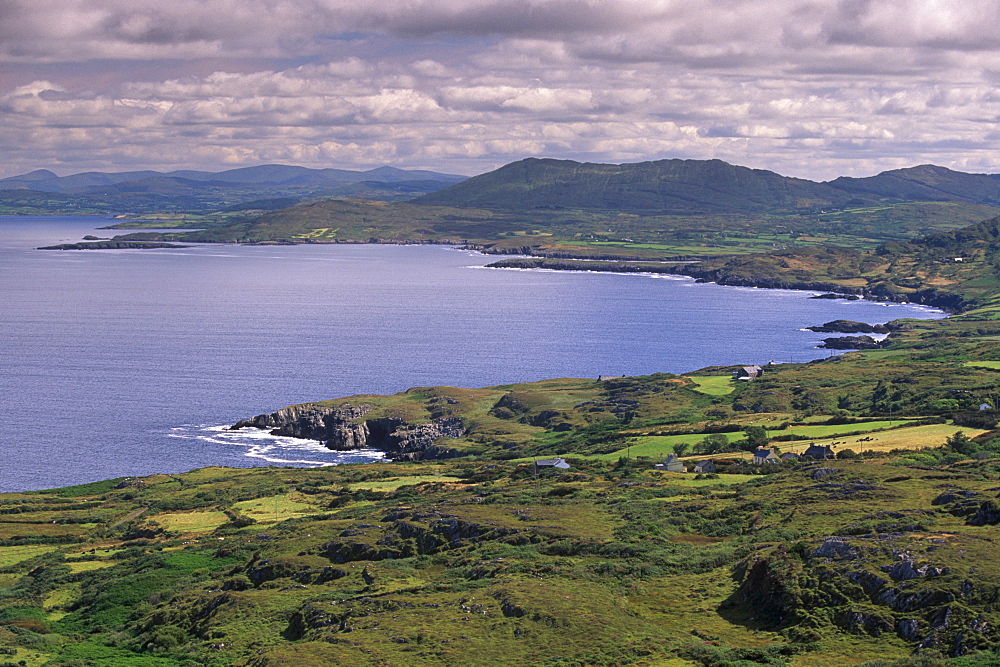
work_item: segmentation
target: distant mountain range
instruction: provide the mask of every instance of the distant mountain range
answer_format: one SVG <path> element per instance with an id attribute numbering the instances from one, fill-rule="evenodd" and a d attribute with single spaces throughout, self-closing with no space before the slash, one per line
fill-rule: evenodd
<path id="1" fill-rule="evenodd" d="M 406 170 L 385 166 L 365 171 L 334 169 L 319 169 L 282 165 L 263 165 L 217 172 L 182 170 L 168 172 L 146 171 L 118 172 L 85 172 L 62 177 L 44 169 L 0 180 L 0 210 L 5 212 L 186 213 L 249 209 L 264 210 L 289 206 L 304 200 L 334 197 L 355 197 L 391 201 L 409 199 L 461 181 L 466 177 L 423 170 Z"/>
<path id="2" fill-rule="evenodd" d="M 87 172 L 61 177 L 48 170 L 40 169 L 23 175 L 0 179 L 0 190 L 21 189 L 69 194 L 97 194 L 114 190 L 131 191 L 170 189 L 168 183 L 179 189 L 224 185 L 255 186 L 259 185 L 297 187 L 341 185 L 368 182 L 391 183 L 426 181 L 450 184 L 463 180 L 464 176 L 453 175 L 419 170 L 406 170 L 385 166 L 365 171 L 355 171 L 339 169 L 313 169 L 297 166 L 275 165 L 262 165 L 217 172 L 179 170 L 170 172 L 144 171 L 122 172 Z"/>
<path id="3" fill-rule="evenodd" d="M 821 183 L 713 160 L 663 160 L 623 164 L 599 164 L 531 157 L 471 178 L 428 171 L 412 171 L 386 167 L 364 171 L 267 165 L 218 172 L 190 171 L 89 172 L 60 177 L 45 169 L 0 180 L 0 214 L 86 214 L 177 215 L 177 224 L 209 228 L 184 240 L 243 242 L 364 242 L 375 240 L 394 242 L 471 242 L 487 245 L 492 251 L 545 253 L 579 256 L 597 252 L 633 257 L 636 243 L 648 245 L 641 255 L 682 256 L 754 251 L 821 243 L 861 247 L 953 230 L 1000 215 L 1000 175 L 970 174 L 930 165 L 887 171 L 869 178 L 839 178 Z"/>
<path id="4" fill-rule="evenodd" d="M 832 208 L 852 208 L 883 203 L 911 201 L 956 202 L 1000 207 L 1000 176 L 959 172 L 931 165 L 888 171 L 869 178 L 840 178 L 824 183 L 782 176 L 774 172 L 731 165 L 720 160 L 668 160 L 623 164 L 593 164 L 563 160 L 528 158 L 415 199 L 412 203 L 505 210 L 558 209 L 603 210 L 657 215 L 780 212 L 811 212 Z"/>

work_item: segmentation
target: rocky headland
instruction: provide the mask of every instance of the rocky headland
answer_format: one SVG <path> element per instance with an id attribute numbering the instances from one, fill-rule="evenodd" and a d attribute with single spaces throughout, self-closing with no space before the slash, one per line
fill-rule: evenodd
<path id="1" fill-rule="evenodd" d="M 269 414 L 264 414 L 238 422 L 230 428 L 234 430 L 246 427 L 253 427 L 268 430 L 274 435 L 321 441 L 329 449 L 343 451 L 366 449 L 382 450 L 392 460 L 411 460 L 451 458 L 456 455 L 455 451 L 439 443 L 441 439 L 462 437 L 467 431 L 461 419 L 456 417 L 440 417 L 427 422 L 411 423 L 396 417 L 364 418 L 374 410 L 374 406 L 369 404 L 326 406 L 306 404 L 287 407 Z"/>
<path id="2" fill-rule="evenodd" d="M 859 333 L 866 334 L 871 333 L 886 334 L 891 332 L 898 328 L 891 323 L 885 324 L 871 324 L 849 320 L 838 319 L 815 326 L 806 327 L 809 331 L 827 333 L 840 333 L 855 334 Z"/>
<path id="3" fill-rule="evenodd" d="M 39 250 L 99 250 L 122 249 L 178 249 L 187 248 L 191 246 L 181 244 L 161 242 L 127 241 L 115 240 L 109 240 L 105 241 L 93 241 L 74 243 L 61 244 L 36 248 Z"/>

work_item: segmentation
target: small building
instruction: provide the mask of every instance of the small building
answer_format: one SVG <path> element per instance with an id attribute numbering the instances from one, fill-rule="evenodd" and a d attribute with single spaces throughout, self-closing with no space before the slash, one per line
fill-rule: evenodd
<path id="1" fill-rule="evenodd" d="M 985 402 L 979 405 L 979 411 L 983 411 L 992 410 L 993 408 L 994 407 L 990 404 Z"/>
<path id="2" fill-rule="evenodd" d="M 666 458 L 662 464 L 655 464 L 653 469 L 664 470 L 670 472 L 677 472 L 682 473 L 686 472 L 686 468 L 677 456 L 678 455 L 672 453 Z"/>
<path id="3" fill-rule="evenodd" d="M 811 458 L 817 460 L 826 460 L 836 458 L 835 454 L 830 446 L 810 444 L 810 445 L 802 455 L 805 458 Z"/>
<path id="4" fill-rule="evenodd" d="M 742 367 L 733 374 L 733 378 L 737 380 L 750 381 L 757 379 L 762 374 L 762 368 L 758 365 L 747 366 Z"/>
<path id="5" fill-rule="evenodd" d="M 787 452 L 780 455 L 780 461 L 794 461 L 799 459 L 799 456 L 796 454 L 791 452 Z"/>
<path id="6" fill-rule="evenodd" d="M 752 462 L 756 465 L 771 464 L 776 464 L 780 462 L 780 458 L 774 450 L 761 448 L 757 450 L 754 454 Z"/>
<path id="7" fill-rule="evenodd" d="M 707 460 L 706 461 L 702 461 L 696 464 L 694 468 L 695 473 L 717 473 L 717 467 L 713 460 Z"/>
<path id="8" fill-rule="evenodd" d="M 546 469 L 567 469 L 571 467 L 563 458 L 555 458 L 553 459 L 543 459 L 535 461 L 535 471 Z"/>

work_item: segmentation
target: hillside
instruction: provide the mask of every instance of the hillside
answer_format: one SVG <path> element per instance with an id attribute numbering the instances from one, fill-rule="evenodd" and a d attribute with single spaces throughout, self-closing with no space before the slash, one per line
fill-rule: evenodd
<path id="1" fill-rule="evenodd" d="M 529 464 L 379 464 L 322 469 L 205 469 L 181 475 L 123 479 L 43 492 L 0 495 L 4 598 L 0 602 L 0 648 L 12 664 L 189 665 L 690 665 L 806 665 L 910 664 L 909 655 L 920 645 L 927 667 L 947 664 L 939 657 L 968 654 L 956 667 L 993 664 L 998 619 L 990 603 L 1000 588 L 994 557 L 996 462 L 955 464 L 937 471 L 900 468 L 871 461 L 802 465 L 766 475 L 719 475 L 707 478 L 653 471 L 638 463 L 574 463 L 568 471 L 534 477 Z"/>
<path id="2" fill-rule="evenodd" d="M 117 172 L 87 172 L 60 177 L 48 170 L 38 170 L 23 175 L 0 179 L 0 214 L 122 214 L 205 214 L 223 209 L 253 211 L 255 203 L 263 199 L 286 198 L 286 206 L 306 200 L 328 197 L 363 197 L 393 201 L 409 199 L 460 181 L 465 177 L 420 170 L 406 170 L 384 167 L 363 171 L 332 169 L 315 169 L 283 165 L 263 165 L 218 172 L 183 170 L 164 173 L 153 171 Z"/>
<path id="3" fill-rule="evenodd" d="M 180 240 L 240 242 L 358 242 L 399 240 L 445 243 L 460 239 L 489 252 L 558 257 L 612 257 L 620 259 L 663 259 L 729 255 L 826 243 L 867 249 L 887 241 L 905 241 L 934 232 L 950 231 L 1000 214 L 1000 181 L 991 176 L 959 173 L 935 167 L 898 170 L 867 179 L 840 179 L 824 184 L 731 165 L 718 160 L 668 160 L 620 165 L 584 164 L 570 161 L 530 158 L 429 193 L 396 207 L 360 202 L 351 206 L 315 201 L 271 213 L 263 211 L 234 220 L 209 221 L 212 232 L 187 236 Z M 405 181 L 396 187 L 415 186 L 423 181 Z"/>
<path id="4" fill-rule="evenodd" d="M 872 177 L 862 178 L 839 177 L 827 184 L 848 192 L 907 200 L 946 201 L 958 201 L 994 205 L 1000 205 L 1000 174 L 971 174 L 953 171 L 943 167 L 932 165 L 921 165 L 913 168 L 887 171 Z"/>
<path id="5" fill-rule="evenodd" d="M 415 203 L 505 209 L 534 209 L 559 208 L 612 210 L 663 214 L 750 213 L 754 212 L 816 210 L 829 207 L 859 206 L 876 202 L 878 198 L 857 196 L 811 181 L 784 177 L 772 172 L 735 166 L 718 160 L 672 160 L 614 165 L 581 163 L 565 160 L 528 158 L 420 198 Z"/>
<path id="6" fill-rule="evenodd" d="M 529 158 L 472 178 L 417 199 L 415 203 L 505 209 L 566 208 L 612 210 L 666 214 L 697 213 L 813 212 L 831 208 L 857 208 L 881 203 L 911 201 L 931 201 L 1000 206 L 1000 176 L 957 172 L 932 165 L 889 171 L 869 178 L 840 178 L 823 183 L 787 177 L 768 171 L 731 165 L 719 160 L 668 160 L 621 164 L 594 164 L 560 160 Z"/>
<path id="7" fill-rule="evenodd" d="M 906 243 L 886 243 L 873 250 L 865 251 L 826 247 L 797 250 L 786 250 L 725 260 L 708 261 L 696 266 L 678 268 L 683 273 L 723 284 L 780 287 L 801 287 L 803 283 L 822 283 L 818 288 L 873 297 L 924 303 L 957 311 L 992 303 L 1000 287 L 1000 246 L 996 243 L 1000 235 L 1000 216 L 957 231 L 931 235 Z"/>

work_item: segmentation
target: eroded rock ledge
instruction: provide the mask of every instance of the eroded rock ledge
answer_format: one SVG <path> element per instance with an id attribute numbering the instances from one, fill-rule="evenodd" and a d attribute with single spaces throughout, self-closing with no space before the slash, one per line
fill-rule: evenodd
<path id="1" fill-rule="evenodd" d="M 439 459 L 454 457 L 458 452 L 438 443 L 441 438 L 461 438 L 467 431 L 461 419 L 456 417 L 442 417 L 428 422 L 410 423 L 395 417 L 364 418 L 374 410 L 375 406 L 369 404 L 328 406 L 305 404 L 287 407 L 272 413 L 259 415 L 236 423 L 231 430 L 249 427 L 268 429 L 272 435 L 318 440 L 331 450 L 346 451 L 361 449 L 375 449 L 383 451 L 394 460 Z"/>

